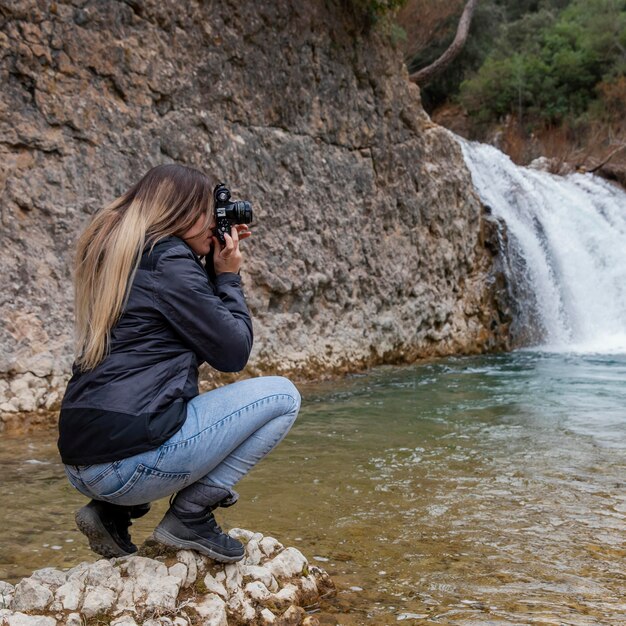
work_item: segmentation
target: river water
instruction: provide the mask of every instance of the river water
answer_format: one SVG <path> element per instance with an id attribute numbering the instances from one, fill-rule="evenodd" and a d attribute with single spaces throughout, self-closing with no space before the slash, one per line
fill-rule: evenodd
<path id="1" fill-rule="evenodd" d="M 626 357 L 520 351 L 505 355 L 451 358 L 400 368 L 382 368 L 338 382 L 303 386 L 303 410 L 289 437 L 240 484 L 241 503 L 220 515 L 226 526 L 241 526 L 267 533 L 301 549 L 311 561 L 327 569 L 338 585 L 338 596 L 323 606 L 320 614 L 323 624 L 529 624 L 624 625 L 626 616 Z M 56 455 L 53 435 L 0 440 L 3 506 L 0 512 L 0 579 L 13 581 L 39 567 L 53 565 L 68 567 L 94 556 L 73 524 L 73 511 L 85 502 L 68 484 Z M 164 500 L 133 528 L 135 541 L 147 537 L 167 505 Z"/>

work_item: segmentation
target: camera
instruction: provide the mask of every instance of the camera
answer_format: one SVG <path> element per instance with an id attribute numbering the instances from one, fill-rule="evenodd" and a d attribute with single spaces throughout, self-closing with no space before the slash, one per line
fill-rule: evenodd
<path id="1" fill-rule="evenodd" d="M 219 183 L 214 190 L 214 206 L 216 226 L 214 232 L 220 243 L 225 244 L 225 233 L 230 234 L 232 225 L 237 224 L 248 224 L 252 222 L 253 218 L 253 211 L 250 202 L 246 201 L 230 201 L 231 195 L 230 191 L 223 183 Z"/>

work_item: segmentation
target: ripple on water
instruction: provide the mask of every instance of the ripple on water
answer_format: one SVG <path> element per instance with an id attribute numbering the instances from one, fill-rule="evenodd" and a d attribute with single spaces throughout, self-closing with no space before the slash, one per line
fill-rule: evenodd
<path id="1" fill-rule="evenodd" d="M 473 624 L 625 624 L 626 501 L 624 481 L 626 439 L 625 394 L 626 359 L 523 353 L 491 357 L 453 358 L 407 368 L 384 368 L 336 383 L 303 386 L 303 411 L 287 440 L 240 484 L 241 503 L 219 515 L 229 525 L 252 527 L 294 545 L 331 572 L 341 591 L 320 616 L 324 624 L 403 623 L 464 625 Z M 91 555 L 73 524 L 73 510 L 85 502 L 67 483 L 56 455 L 53 436 L 0 440 L 0 470 L 3 476 L 3 506 L 0 512 L 0 578 L 13 580 L 45 565 L 70 566 Z M 143 540 L 159 520 L 167 503 L 159 502 L 155 511 L 132 527 L 135 539 Z"/>

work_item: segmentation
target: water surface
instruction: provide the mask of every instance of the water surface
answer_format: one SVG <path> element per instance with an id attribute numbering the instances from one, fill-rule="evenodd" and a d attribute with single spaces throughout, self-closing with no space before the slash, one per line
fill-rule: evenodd
<path id="1" fill-rule="evenodd" d="M 241 503 L 219 515 L 226 525 L 253 528 L 295 546 L 330 572 L 338 586 L 337 598 L 323 607 L 320 617 L 324 624 L 477 624 L 614 625 L 626 623 L 626 387 L 626 356 L 578 355 L 517 352 L 510 355 L 448 359 L 404 368 L 382 368 L 334 383 L 303 386 L 303 410 L 289 437 L 240 484 Z M 68 566 L 93 557 L 73 523 L 72 512 L 85 502 L 66 482 L 51 435 L 27 439 L 1 438 L 2 506 L 0 513 L 0 579 L 14 580 L 46 565 Z M 167 506 L 161 501 L 148 517 L 137 522 L 133 535 L 139 542 L 148 535 Z"/>

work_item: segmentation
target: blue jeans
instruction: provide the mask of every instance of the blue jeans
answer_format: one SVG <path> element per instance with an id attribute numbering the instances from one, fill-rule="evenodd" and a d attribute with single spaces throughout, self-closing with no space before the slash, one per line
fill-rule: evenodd
<path id="1" fill-rule="evenodd" d="M 197 396 L 188 403 L 186 420 L 180 430 L 156 449 L 114 462 L 82 466 L 66 465 L 65 470 L 71 484 L 87 497 L 115 504 L 129 506 L 145 503 L 168 496 L 196 483 L 204 488 L 217 488 L 232 496 L 232 487 L 284 438 L 295 420 L 300 406 L 300 395 L 295 386 L 285 377 L 269 376 L 240 381 Z"/>

